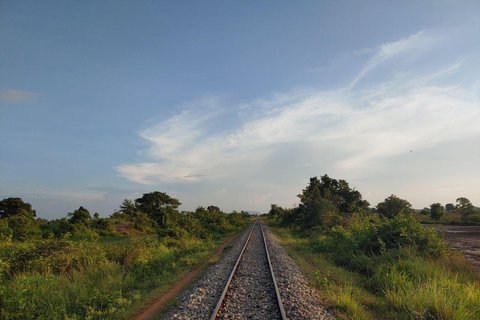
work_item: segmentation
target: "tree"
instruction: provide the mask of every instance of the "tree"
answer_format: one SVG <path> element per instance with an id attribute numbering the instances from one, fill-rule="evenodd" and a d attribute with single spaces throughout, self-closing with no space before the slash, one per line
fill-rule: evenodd
<path id="1" fill-rule="evenodd" d="M 120 212 L 131 217 L 135 217 L 136 213 L 136 208 L 135 204 L 132 200 L 128 199 L 124 199 L 121 205 L 120 206 Z"/>
<path id="2" fill-rule="evenodd" d="M 450 203 L 447 203 L 445 207 L 447 212 L 452 212 L 456 209 L 455 208 L 454 204 Z"/>
<path id="3" fill-rule="evenodd" d="M 320 181 L 317 177 L 311 177 L 308 186 L 303 190 L 302 194 L 298 195 L 298 196 L 303 204 L 311 199 L 320 197 L 331 202 L 335 206 L 337 211 L 344 216 L 351 216 L 354 212 L 363 211 L 367 212 L 369 204 L 367 200 L 362 200 L 362 196 L 359 191 L 350 188 L 348 182 L 342 179 L 338 180 L 331 178 L 326 174 L 321 177 Z"/>
<path id="4" fill-rule="evenodd" d="M 10 198 L 6 199 L 3 199 L 0 203 L 0 218 L 8 218 L 8 217 L 20 214 L 24 211 L 21 210 L 27 211 L 25 212 L 30 213 L 35 217 L 36 213 L 32 208 L 31 204 L 27 203 L 26 203 L 20 198 Z"/>
<path id="5" fill-rule="evenodd" d="M 156 191 L 149 193 L 145 193 L 142 197 L 135 200 L 135 206 L 141 211 L 147 214 L 151 218 L 157 222 L 161 227 L 166 227 L 169 220 L 173 215 L 178 214 L 178 211 L 176 210 L 181 203 L 176 199 L 171 197 L 163 192 Z"/>
<path id="6" fill-rule="evenodd" d="M 380 202 L 377 206 L 377 212 L 383 216 L 390 219 L 401 213 L 410 213 L 413 211 L 412 206 L 408 201 L 400 198 L 393 194 L 383 201 L 385 202 Z"/>
<path id="7" fill-rule="evenodd" d="M 8 218 L 8 225 L 12 232 L 12 239 L 18 241 L 24 241 L 29 239 L 36 238 L 40 237 L 41 233 L 40 227 L 38 222 L 34 218 L 32 212 L 28 212 L 27 210 L 21 209 L 17 214 L 13 215 Z"/>
<path id="8" fill-rule="evenodd" d="M 439 219 L 443 216 L 444 212 L 443 208 L 440 203 L 432 203 L 430 207 L 430 217 L 435 220 L 441 220 Z"/>
<path id="9" fill-rule="evenodd" d="M 81 206 L 76 210 L 72 213 L 68 213 L 70 223 L 75 224 L 82 224 L 87 225 L 91 219 L 91 215 L 90 215 L 89 211 L 82 206 Z"/>
<path id="10" fill-rule="evenodd" d="M 431 211 L 429 208 L 425 207 L 426 208 L 423 208 L 420 212 L 421 215 L 429 215 Z"/>
<path id="11" fill-rule="evenodd" d="M 462 221 L 466 221 L 470 215 L 474 213 L 475 211 L 474 207 L 471 202 L 467 198 L 463 197 L 461 197 L 456 200 L 457 203 L 455 207 L 455 211 L 461 214 L 461 217 Z"/>
<path id="12" fill-rule="evenodd" d="M 211 205 L 207 207 L 207 210 L 210 212 L 221 212 L 220 208 L 216 206 L 212 205 Z"/>

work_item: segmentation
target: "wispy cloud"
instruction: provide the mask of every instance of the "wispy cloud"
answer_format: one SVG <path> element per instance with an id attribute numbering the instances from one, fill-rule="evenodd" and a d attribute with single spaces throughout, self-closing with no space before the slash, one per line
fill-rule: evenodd
<path id="1" fill-rule="evenodd" d="M 421 31 L 403 39 L 383 44 L 377 49 L 363 49 L 356 52 L 358 54 L 365 54 L 371 52 L 373 53 L 373 57 L 366 63 L 358 74 L 349 85 L 349 89 L 355 85 L 369 73 L 377 67 L 388 60 L 404 55 L 414 58 L 421 53 L 429 50 L 441 39 L 430 32 L 425 31 Z"/>
<path id="2" fill-rule="evenodd" d="M 116 170 L 127 179 L 144 185 L 199 183 L 203 181 L 240 181 L 258 186 L 247 198 L 247 202 L 253 204 L 266 203 L 274 197 L 262 181 L 272 180 L 281 175 L 292 177 L 300 171 L 304 174 L 322 174 L 321 168 L 330 168 L 336 171 L 366 174 L 380 169 L 387 159 L 434 147 L 448 141 L 457 141 L 480 136 L 480 109 L 477 91 L 454 82 L 455 76 L 466 68 L 460 58 L 441 68 L 431 68 L 430 72 L 418 73 L 414 67 L 398 76 L 396 65 L 399 61 L 417 59 L 420 53 L 433 49 L 441 39 L 430 32 L 422 31 L 396 42 L 386 43 L 371 51 L 363 50 L 362 54 L 373 54 L 372 58 L 364 65 L 349 84 L 336 90 L 295 90 L 269 98 L 245 103 L 237 108 L 243 122 L 234 128 L 218 131 L 210 129 L 210 123 L 222 121 L 224 115 L 218 111 L 218 100 L 214 107 L 203 102 L 148 128 L 139 134 L 152 145 L 141 154 L 147 158 L 143 162 L 116 166 Z M 388 65 L 390 69 L 381 81 L 357 88 L 356 84 L 380 65 Z"/>
<path id="3" fill-rule="evenodd" d="M 35 100 L 38 96 L 38 94 L 32 92 L 9 89 L 6 89 L 8 90 L 4 90 L 0 91 L 0 99 L 2 100 L 14 102 L 26 102 Z"/>

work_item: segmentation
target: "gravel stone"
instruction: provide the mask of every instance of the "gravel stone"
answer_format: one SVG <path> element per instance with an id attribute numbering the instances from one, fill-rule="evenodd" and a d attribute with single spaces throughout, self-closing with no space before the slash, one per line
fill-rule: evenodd
<path id="1" fill-rule="evenodd" d="M 268 228 L 264 226 L 265 235 L 272 265 L 277 282 L 287 318 L 293 320 L 334 320 L 336 318 L 320 304 L 320 298 L 314 289 L 310 287 L 307 279 L 296 264 L 290 257 L 283 247 L 279 244 L 275 237 Z"/>
<path id="2" fill-rule="evenodd" d="M 281 319 L 273 284 L 268 266 L 265 250 L 259 225 L 253 231 L 250 241 L 245 250 L 244 255 L 238 266 L 222 307 L 218 314 L 217 319 Z M 291 320 L 311 320 L 316 319 L 335 320 L 334 316 L 323 307 L 315 290 L 310 287 L 306 278 L 288 254 L 279 244 L 272 233 L 263 225 L 272 264 L 287 318 Z M 176 305 L 164 319 L 209 319 L 214 309 L 241 250 L 251 229 L 255 224 L 253 223 L 242 232 L 233 243 L 232 247 L 219 260 L 215 265 L 209 267 L 205 275 L 201 278 L 180 296 Z"/>

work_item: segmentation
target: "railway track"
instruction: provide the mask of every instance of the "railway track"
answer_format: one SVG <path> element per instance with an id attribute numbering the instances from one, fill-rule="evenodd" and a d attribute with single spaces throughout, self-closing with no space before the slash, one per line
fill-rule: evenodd
<path id="1" fill-rule="evenodd" d="M 252 228 L 231 272 L 222 293 L 209 320 L 224 319 L 287 319 L 274 273 L 261 221 L 257 220 Z"/>
<path id="2" fill-rule="evenodd" d="M 262 319 L 331 320 L 335 319 L 319 302 L 320 298 L 295 263 L 281 246 L 269 230 L 260 221 L 256 221 L 242 232 L 234 242 L 230 250 L 226 251 L 216 264 L 212 265 L 200 279 L 187 290 L 182 293 L 176 305 L 163 320 L 179 320 L 238 319 Z M 282 299 L 278 296 L 281 289 Z"/>

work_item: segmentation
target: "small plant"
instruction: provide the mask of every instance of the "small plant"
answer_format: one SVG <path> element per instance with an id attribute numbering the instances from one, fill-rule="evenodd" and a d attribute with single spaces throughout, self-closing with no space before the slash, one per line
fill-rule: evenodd
<path id="1" fill-rule="evenodd" d="M 326 287 L 330 286 L 330 281 L 329 283 L 328 277 L 330 276 L 330 272 L 328 271 L 325 273 L 321 273 L 320 271 L 316 271 L 314 275 L 314 284 L 316 288 Z"/>

